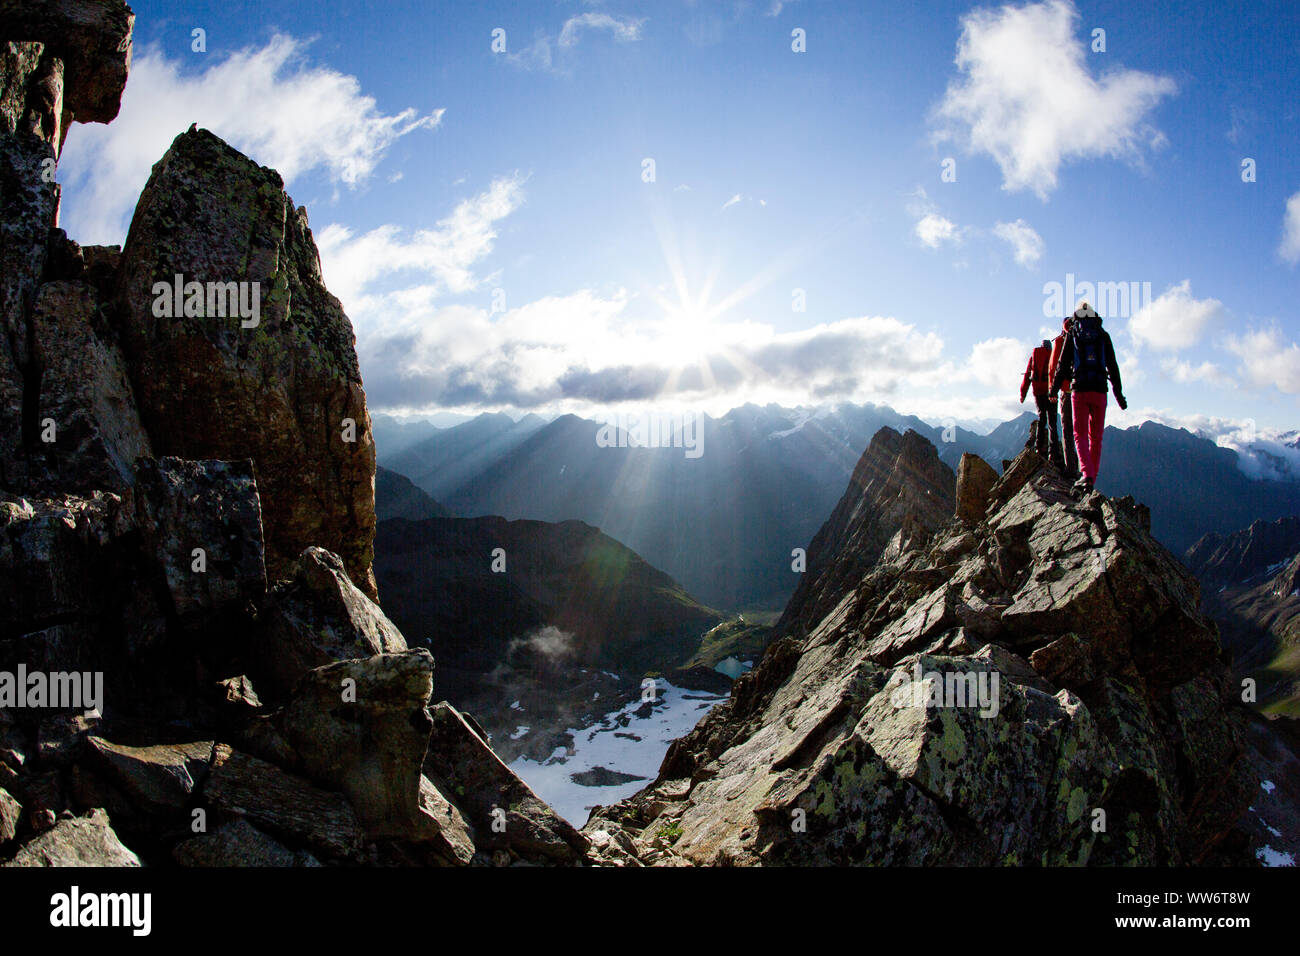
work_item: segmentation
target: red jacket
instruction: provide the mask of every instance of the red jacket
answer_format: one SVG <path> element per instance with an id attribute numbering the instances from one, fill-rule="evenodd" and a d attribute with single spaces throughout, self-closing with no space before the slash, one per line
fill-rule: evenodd
<path id="1" fill-rule="evenodd" d="M 1035 396 L 1045 396 L 1049 394 L 1051 381 L 1049 371 L 1053 350 L 1043 346 L 1033 348 L 1023 379 L 1020 391 L 1022 404 L 1024 402 L 1031 385 Z"/>
<path id="2" fill-rule="evenodd" d="M 1055 381 L 1061 356 L 1063 351 L 1067 336 L 1064 331 L 1054 339 L 1049 368 L 1049 381 Z M 1069 392 L 1071 388 L 1071 383 L 1067 380 L 1061 385 L 1061 391 L 1065 392 Z"/>

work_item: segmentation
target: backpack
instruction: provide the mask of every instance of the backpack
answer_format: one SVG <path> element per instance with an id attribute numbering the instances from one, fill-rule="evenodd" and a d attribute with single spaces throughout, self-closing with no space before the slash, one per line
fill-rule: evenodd
<path id="1" fill-rule="evenodd" d="M 1090 317 L 1076 319 L 1072 333 L 1074 347 L 1072 376 L 1074 389 L 1083 391 L 1106 390 L 1107 374 L 1104 333 L 1099 318 Z"/>

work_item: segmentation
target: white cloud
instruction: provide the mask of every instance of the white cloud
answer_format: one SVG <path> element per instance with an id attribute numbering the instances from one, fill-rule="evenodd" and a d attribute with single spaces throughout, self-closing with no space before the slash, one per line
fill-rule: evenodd
<path id="1" fill-rule="evenodd" d="M 1192 384 L 1200 382 L 1222 387 L 1231 386 L 1234 382 L 1217 364 L 1207 361 L 1194 365 L 1189 362 L 1170 357 L 1162 360 L 1161 367 L 1165 374 L 1179 384 Z"/>
<path id="2" fill-rule="evenodd" d="M 161 158 L 174 137 L 196 122 L 263 164 L 277 169 L 288 184 L 309 170 L 323 170 L 335 181 L 353 188 L 367 181 L 395 141 L 418 129 L 438 126 L 443 110 L 423 115 L 411 107 L 392 115 L 380 111 L 374 98 L 363 94 L 357 78 L 306 62 L 304 42 L 279 34 L 262 47 L 241 50 L 197 73 L 181 75 L 180 64 L 153 47 L 137 51 L 117 119 L 110 125 L 78 125 L 71 131 L 59 168 L 65 189 L 63 224 L 80 243 L 121 243 L 132 211 L 154 163 Z"/>
<path id="3" fill-rule="evenodd" d="M 1030 189 L 1043 199 L 1056 186 L 1059 167 L 1071 160 L 1106 156 L 1140 162 L 1144 148 L 1161 146 L 1165 138 L 1145 120 L 1161 99 L 1177 91 L 1171 79 L 1133 70 L 1114 69 L 1095 79 L 1087 66 L 1088 46 L 1075 36 L 1079 15 L 1069 0 L 1049 0 L 1043 3 L 976 10 L 963 16 L 955 61 L 961 76 L 951 82 L 936 111 L 942 139 L 956 139 L 972 151 L 990 154 L 1002 169 L 1004 190 Z"/>
<path id="4" fill-rule="evenodd" d="M 862 317 L 821 324 L 796 332 L 778 332 L 770 325 L 748 321 L 694 323 L 688 328 L 645 313 L 647 303 L 623 291 L 605 295 L 591 290 L 538 300 L 493 316 L 486 307 L 437 304 L 438 289 L 428 285 L 344 302 L 358 327 L 358 349 L 371 407 L 390 410 L 510 408 L 584 412 L 623 404 L 670 403 L 706 404 L 717 412 L 747 401 L 814 402 L 886 398 L 914 378 L 938 367 L 943 340 L 890 317 Z"/>
<path id="5" fill-rule="evenodd" d="M 1039 262 L 1044 252 L 1044 243 L 1040 235 L 1023 219 L 1018 219 L 1014 222 L 998 222 L 994 228 L 994 234 L 1012 246 L 1015 262 L 1030 269 Z"/>
<path id="6" fill-rule="evenodd" d="M 952 221 L 940 213 L 937 206 L 930 201 L 924 187 L 918 187 L 908 198 L 906 206 L 908 214 L 916 220 L 913 227 L 914 236 L 927 248 L 938 249 L 945 241 L 959 246 L 963 239 L 963 230 Z"/>
<path id="7" fill-rule="evenodd" d="M 968 379 L 993 388 L 1006 389 L 1009 395 L 1019 385 L 1030 355 L 1031 346 L 1013 338 L 1001 337 L 978 342 L 974 345 L 964 369 L 953 376 L 954 380 Z"/>
<path id="8" fill-rule="evenodd" d="M 555 38 L 545 34 L 538 35 L 534 42 L 517 53 L 505 53 L 506 60 L 516 67 L 528 70 L 543 70 L 562 74 L 566 71 L 557 64 L 557 50 L 563 53 L 571 53 L 578 45 L 583 34 L 592 31 L 608 31 L 617 42 L 625 43 L 639 40 L 645 19 L 621 18 L 604 13 L 588 12 L 568 18 Z"/>
<path id="9" fill-rule="evenodd" d="M 1272 387 L 1289 394 L 1300 393 L 1300 349 L 1295 342 L 1285 343 L 1279 328 L 1271 328 L 1251 331 L 1241 336 L 1229 336 L 1224 346 L 1240 360 L 1240 375 L 1247 384 L 1263 388 Z"/>
<path id="10" fill-rule="evenodd" d="M 1134 341 L 1162 351 L 1178 351 L 1196 345 L 1208 326 L 1222 317 L 1224 310 L 1221 301 L 1211 298 L 1197 300 L 1191 295 L 1189 278 L 1169 288 L 1157 298 L 1138 310 L 1129 321 L 1128 330 Z"/>
<path id="11" fill-rule="evenodd" d="M 641 28 L 646 19 L 619 18 L 603 13 L 586 13 L 569 18 L 565 23 L 558 38 L 557 45 L 562 48 L 570 48 L 576 45 L 582 32 L 589 30 L 608 30 L 618 42 L 633 42 L 640 38 Z"/>
<path id="12" fill-rule="evenodd" d="M 384 225 L 358 236 L 345 226 L 333 224 L 319 230 L 316 237 L 327 287 L 343 301 L 364 310 L 368 287 L 382 277 L 393 273 L 421 274 L 422 280 L 433 280 L 433 289 L 453 293 L 471 292 L 479 283 L 471 268 L 491 252 L 497 235 L 495 224 L 519 208 L 523 201 L 523 177 L 516 175 L 495 180 L 486 192 L 458 204 L 452 213 L 430 229 L 419 230 L 408 237 L 396 226 Z"/>
<path id="13" fill-rule="evenodd" d="M 1300 190 L 1289 198 L 1286 205 L 1283 227 L 1283 236 L 1278 252 L 1283 260 L 1293 265 L 1300 263 Z"/>
<path id="14" fill-rule="evenodd" d="M 740 194 L 735 194 L 722 205 L 721 209 L 725 211 L 728 208 L 741 202 L 742 198 Z"/>
<path id="15" fill-rule="evenodd" d="M 955 224 L 950 220 L 940 215 L 933 213 L 928 213 L 918 220 L 914 228 L 915 234 L 922 244 L 932 249 L 937 249 L 942 243 L 949 241 L 960 243 L 960 234 Z"/>

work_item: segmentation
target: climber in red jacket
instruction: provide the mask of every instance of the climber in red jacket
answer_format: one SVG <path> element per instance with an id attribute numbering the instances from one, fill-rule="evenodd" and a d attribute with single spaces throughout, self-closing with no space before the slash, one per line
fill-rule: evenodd
<path id="1" fill-rule="evenodd" d="M 1033 349 L 1023 377 L 1020 393 L 1023 404 L 1032 385 L 1039 416 L 1039 425 L 1037 433 L 1037 451 L 1061 466 L 1062 460 L 1060 438 L 1058 433 L 1056 404 L 1051 399 L 1051 379 L 1049 374 L 1052 354 L 1052 343 L 1044 339 L 1042 345 Z"/>
<path id="2" fill-rule="evenodd" d="M 1064 470 L 1067 477 L 1071 480 L 1077 480 L 1080 474 L 1078 455 L 1073 436 L 1073 414 L 1071 396 L 1071 384 L 1067 379 L 1061 385 L 1061 399 L 1058 404 L 1056 395 L 1049 395 L 1049 401 L 1058 407 L 1062 434 L 1065 463 Z M 1073 314 L 1063 320 L 1061 333 L 1053 341 L 1051 358 L 1049 366 L 1049 382 L 1055 382 L 1064 346 L 1073 326 Z"/>

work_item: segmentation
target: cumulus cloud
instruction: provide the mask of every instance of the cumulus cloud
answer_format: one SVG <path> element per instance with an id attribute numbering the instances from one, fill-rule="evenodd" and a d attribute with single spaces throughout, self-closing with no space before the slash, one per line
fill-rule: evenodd
<path id="1" fill-rule="evenodd" d="M 1190 280 L 1186 280 L 1169 288 L 1157 298 L 1138 310 L 1129 321 L 1128 330 L 1134 340 L 1157 350 L 1176 351 L 1186 349 L 1198 343 L 1207 328 L 1222 317 L 1224 310 L 1221 301 L 1212 298 L 1195 299 L 1190 292 Z"/>
<path id="2" fill-rule="evenodd" d="M 1180 384 L 1204 383 L 1223 387 L 1232 385 L 1234 380 L 1216 364 L 1208 361 L 1196 364 L 1170 357 L 1161 362 L 1161 368 L 1172 380 Z"/>
<path id="3" fill-rule="evenodd" d="M 960 243 L 960 233 L 956 225 L 950 220 L 936 213 L 927 213 L 918 220 L 914 227 L 914 233 L 921 243 L 931 249 L 937 249 L 945 242 Z"/>
<path id="4" fill-rule="evenodd" d="M 1293 265 L 1300 263 L 1300 190 L 1288 199 L 1285 210 L 1283 226 L 1283 236 L 1278 252 L 1279 256 L 1285 261 Z"/>
<path id="5" fill-rule="evenodd" d="M 1018 387 L 1029 357 L 1031 346 L 1013 338 L 1001 337 L 982 341 L 975 344 L 964 368 L 953 375 L 956 380 L 966 379 L 993 388 L 1006 389 L 1008 394 Z"/>
<path id="6" fill-rule="evenodd" d="M 392 115 L 379 109 L 375 99 L 362 93 L 357 78 L 307 62 L 304 42 L 281 34 L 263 46 L 239 51 L 197 73 L 181 75 L 180 63 L 152 47 L 137 51 L 118 117 L 111 125 L 78 125 L 71 131 L 59 168 L 64 187 L 63 224 L 79 242 L 111 244 L 123 241 L 134 205 L 155 163 L 178 134 L 197 122 L 262 164 L 276 168 L 289 184 L 310 170 L 322 170 L 334 181 L 353 188 L 367 181 L 395 141 L 416 130 L 436 128 L 444 112 L 440 109 L 424 115 L 410 107 Z"/>
<path id="7" fill-rule="evenodd" d="M 908 197 L 906 208 L 909 215 L 916 220 L 913 227 L 914 236 L 927 248 L 937 249 L 947 241 L 959 246 L 963 239 L 963 230 L 951 220 L 941 214 L 938 208 L 929 198 L 923 187 L 919 187 Z"/>
<path id="8" fill-rule="evenodd" d="M 1300 347 L 1294 342 L 1286 342 L 1278 328 L 1273 327 L 1265 329 L 1257 329 L 1240 336 L 1228 336 L 1225 345 L 1226 349 L 1240 360 L 1239 374 L 1247 384 L 1263 388 L 1273 387 L 1284 393 L 1293 394 L 1300 393 Z"/>
<path id="9" fill-rule="evenodd" d="M 1030 190 L 1044 200 L 1057 183 L 1059 168 L 1070 160 L 1104 157 L 1140 161 L 1146 149 L 1161 146 L 1165 137 L 1146 120 L 1159 101 L 1177 91 L 1172 79 L 1129 69 L 1112 70 L 1095 79 L 1087 64 L 1088 46 L 1075 36 L 1079 15 L 1069 0 L 1049 0 L 1043 3 L 976 10 L 963 16 L 955 63 L 961 76 L 951 82 L 936 110 L 940 139 L 954 139 L 973 152 L 989 154 L 1001 167 L 1004 190 Z"/>
<path id="10" fill-rule="evenodd" d="M 1040 261 L 1044 252 L 1044 243 L 1040 235 L 1023 219 L 1018 219 L 1014 222 L 998 222 L 994 228 L 994 234 L 1011 245 L 1015 261 L 1020 265 L 1031 268 Z"/>
<path id="11" fill-rule="evenodd" d="M 342 300 L 365 312 L 367 287 L 388 275 L 400 272 L 432 283 L 429 292 L 465 293 L 476 288 L 479 282 L 472 267 L 492 251 L 497 235 L 496 224 L 523 204 L 523 178 L 517 174 L 495 180 L 485 192 L 460 202 L 452 213 L 432 227 L 407 235 L 395 225 L 384 225 L 357 236 L 350 228 L 335 223 L 319 230 L 316 236 L 327 286 Z"/>
<path id="12" fill-rule="evenodd" d="M 761 397 L 785 401 L 884 398 L 913 376 L 938 367 L 943 340 L 892 317 L 862 317 L 821 324 L 796 332 L 779 332 L 765 324 L 745 321 L 698 324 L 686 330 L 639 311 L 646 304 L 623 291 L 605 295 L 589 290 L 538 300 L 493 316 L 487 308 L 455 304 L 440 306 L 435 288 L 426 287 L 367 297 L 359 304 L 345 303 L 358 325 L 358 349 L 372 407 L 394 409 L 461 408 L 558 409 L 583 412 L 625 403 L 706 403 L 721 409 Z"/>

